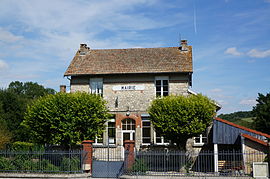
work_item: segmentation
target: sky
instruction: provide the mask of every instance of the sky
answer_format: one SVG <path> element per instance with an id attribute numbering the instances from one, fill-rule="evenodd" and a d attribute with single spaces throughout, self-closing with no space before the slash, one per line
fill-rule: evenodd
<path id="1" fill-rule="evenodd" d="M 193 83 L 191 90 L 205 95 L 218 102 L 223 107 L 218 113 L 227 113 L 250 110 L 255 104 L 259 93 L 265 94 L 270 92 L 270 0 L 154 0 L 28 0 L 0 0 L 0 88 L 6 88 L 10 82 L 18 80 L 23 82 L 30 81 L 36 82 L 45 86 L 59 91 L 59 85 L 64 84 L 69 86 L 69 80 L 63 77 L 64 73 L 81 43 L 87 43 L 91 49 L 166 47 L 179 46 L 179 39 L 186 39 L 193 48 Z"/>

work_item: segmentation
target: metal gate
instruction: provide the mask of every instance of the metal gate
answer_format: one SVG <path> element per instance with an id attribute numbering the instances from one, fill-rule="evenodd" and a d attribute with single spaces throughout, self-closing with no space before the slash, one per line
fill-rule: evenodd
<path id="1" fill-rule="evenodd" d="M 92 171 L 92 177 L 95 178 L 117 178 L 122 174 L 124 167 L 124 162 L 123 147 L 117 146 L 119 147 L 115 147 L 109 146 L 110 147 L 104 146 L 94 146 L 93 148 L 93 152 Z"/>

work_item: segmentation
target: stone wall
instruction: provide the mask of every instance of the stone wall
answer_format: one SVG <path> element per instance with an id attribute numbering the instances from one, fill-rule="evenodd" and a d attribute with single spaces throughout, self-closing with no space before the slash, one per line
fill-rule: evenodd
<path id="1" fill-rule="evenodd" d="M 130 75 L 124 74 L 126 75 L 117 75 L 95 76 L 84 76 L 72 77 L 71 82 L 71 92 L 82 91 L 89 92 L 89 82 L 90 78 L 103 78 L 103 98 L 107 101 L 107 105 L 110 111 L 128 111 L 126 110 L 141 112 L 146 112 L 151 102 L 156 98 L 155 83 L 155 77 L 161 75 L 149 74 L 134 74 Z M 188 75 L 184 74 L 163 74 L 162 76 L 169 76 L 169 94 L 178 95 L 182 94 L 187 95 L 187 91 L 189 86 L 188 81 Z M 112 88 L 119 86 L 137 86 L 143 87 L 143 89 L 135 90 L 116 90 Z"/>

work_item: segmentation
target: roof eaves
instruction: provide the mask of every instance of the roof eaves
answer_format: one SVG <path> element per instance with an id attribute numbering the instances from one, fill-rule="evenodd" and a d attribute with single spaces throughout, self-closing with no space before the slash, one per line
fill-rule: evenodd
<path id="1" fill-rule="evenodd" d="M 247 134 L 243 134 L 243 133 L 240 135 L 248 139 L 261 144 L 265 146 L 268 146 L 268 143 L 256 138 L 251 136 Z"/>

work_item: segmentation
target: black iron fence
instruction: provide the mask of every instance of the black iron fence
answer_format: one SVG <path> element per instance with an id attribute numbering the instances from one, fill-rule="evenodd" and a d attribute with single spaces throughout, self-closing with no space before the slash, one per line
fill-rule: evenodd
<path id="1" fill-rule="evenodd" d="M 130 168 L 126 167 L 124 173 L 128 175 L 134 175 L 167 176 L 252 176 L 253 171 L 252 164 L 255 162 L 268 162 L 268 155 L 262 152 L 248 152 L 244 153 L 237 151 L 220 151 L 217 155 L 212 151 L 208 151 L 196 152 L 190 153 L 182 151 L 140 151 L 136 152 L 135 161 L 133 161 L 133 165 Z M 218 171 L 215 171 L 215 165 L 218 169 Z M 215 158 L 218 159 L 215 162 Z"/>
<path id="2" fill-rule="evenodd" d="M 16 172 L 39 173 L 83 173 L 82 167 L 82 163 L 86 155 L 85 151 L 79 150 L 73 151 L 0 151 L 0 172 Z"/>

